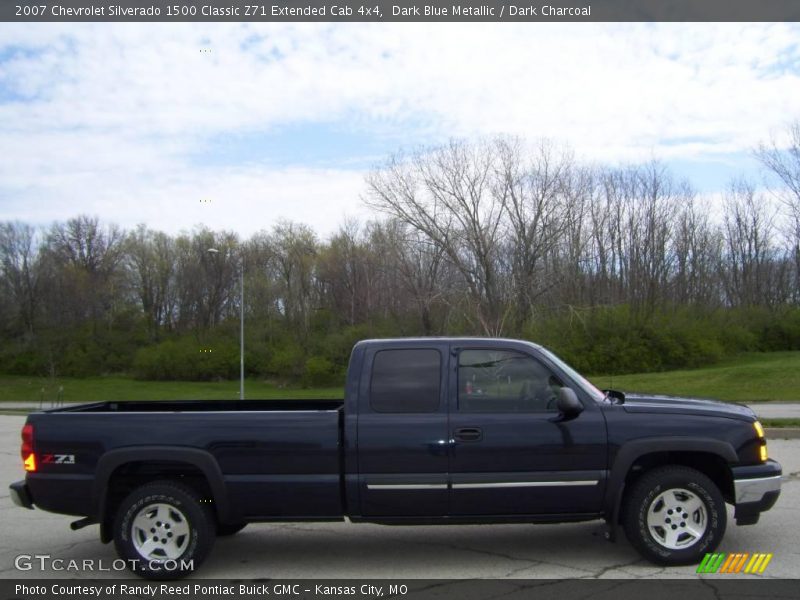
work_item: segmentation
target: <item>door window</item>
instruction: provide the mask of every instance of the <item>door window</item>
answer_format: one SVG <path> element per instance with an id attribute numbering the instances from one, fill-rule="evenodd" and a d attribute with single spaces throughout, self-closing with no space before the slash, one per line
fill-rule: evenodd
<path id="1" fill-rule="evenodd" d="M 458 376 L 458 411 L 465 412 L 557 412 L 558 391 L 564 384 L 537 360 L 520 352 L 504 350 L 477 349 L 473 350 L 463 350 L 459 353 Z"/>
<path id="2" fill-rule="evenodd" d="M 373 411 L 384 413 L 422 413 L 437 412 L 440 403 L 441 357 L 439 351 L 434 349 L 399 349 L 378 351 L 373 360 L 370 394 L 370 405 Z"/>

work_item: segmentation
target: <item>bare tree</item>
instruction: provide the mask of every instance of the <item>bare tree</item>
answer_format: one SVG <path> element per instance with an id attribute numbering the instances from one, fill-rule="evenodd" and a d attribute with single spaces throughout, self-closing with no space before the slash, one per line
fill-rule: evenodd
<path id="1" fill-rule="evenodd" d="M 789 242 L 794 265 L 793 302 L 800 302 L 800 119 L 789 126 L 788 131 L 788 143 L 784 148 L 775 138 L 768 144 L 761 144 L 756 152 L 756 156 L 778 179 L 784 186 L 777 194 L 783 204 L 788 223 L 785 232 Z"/>
<path id="2" fill-rule="evenodd" d="M 717 267 L 720 263 L 722 236 L 718 229 L 711 224 L 708 210 L 701 207 L 697 198 L 689 198 L 676 216 L 674 245 L 675 259 L 672 300 L 679 305 L 687 305 L 691 304 L 709 307 L 716 307 L 721 299 L 717 277 Z"/>
<path id="3" fill-rule="evenodd" d="M 289 324 L 298 328 L 298 333 L 307 334 L 311 312 L 314 308 L 315 272 L 316 257 L 318 253 L 318 243 L 316 235 L 308 226 L 290 222 L 281 222 L 274 227 L 270 237 L 272 273 L 279 283 L 280 296 L 279 300 L 280 310 Z"/>
<path id="4" fill-rule="evenodd" d="M 10 308 L 22 329 L 29 336 L 34 333 L 36 317 L 39 300 L 41 270 L 35 228 L 19 222 L 5 222 L 0 225 L 0 272 L 2 276 L 0 284 L 9 298 Z"/>
<path id="5" fill-rule="evenodd" d="M 366 249 L 360 239 L 360 225 L 355 220 L 347 220 L 331 238 L 322 256 L 322 267 L 320 275 L 327 284 L 327 288 L 330 299 L 337 308 L 337 314 L 347 315 L 346 322 L 351 325 L 362 322 L 369 313 L 369 294 L 367 258 Z"/>
<path id="6" fill-rule="evenodd" d="M 503 137 L 496 142 L 498 162 L 495 194 L 505 210 L 508 234 L 503 236 L 508 243 L 510 259 L 510 275 L 514 289 L 514 300 L 517 316 L 517 329 L 530 317 L 537 297 L 554 286 L 562 277 L 552 270 L 548 272 L 544 263 L 547 256 L 556 250 L 570 233 L 577 234 L 581 223 L 580 192 L 573 188 L 573 161 L 569 154 L 556 152 L 549 142 L 540 143 L 533 156 L 528 159 L 523 152 L 521 139 Z"/>
<path id="7" fill-rule="evenodd" d="M 663 297 L 662 291 L 666 289 L 674 258 L 672 254 L 673 219 L 680 205 L 691 199 L 691 191 L 685 186 L 674 182 L 664 168 L 655 161 L 647 164 L 609 171 L 603 176 L 604 207 L 600 210 L 593 208 L 591 216 L 605 228 L 594 235 L 596 242 L 602 249 L 602 270 L 610 280 L 612 298 L 622 299 L 630 305 L 634 311 L 645 316 L 651 314 Z"/>
<path id="8" fill-rule="evenodd" d="M 423 335 L 433 335 L 441 332 L 441 325 L 436 325 L 434 314 L 437 306 L 447 306 L 448 283 L 445 274 L 443 248 L 434 244 L 422 233 L 396 220 L 389 220 L 385 224 L 373 226 L 373 240 L 377 248 L 383 249 L 385 273 L 393 272 L 398 275 L 404 293 L 400 297 L 408 295 L 409 301 L 417 310 Z M 393 295 L 398 299 L 398 294 Z"/>
<path id="9" fill-rule="evenodd" d="M 156 339 L 162 327 L 170 327 L 174 317 L 175 303 L 175 241 L 163 233 L 151 230 L 140 224 L 136 229 L 128 235 L 126 242 L 126 266 L 147 320 L 151 336 Z"/>
<path id="10" fill-rule="evenodd" d="M 217 325 L 227 314 L 238 313 L 238 296 L 237 287 L 239 263 L 239 240 L 237 235 L 231 232 L 214 232 L 206 228 L 197 228 L 190 234 L 179 235 L 175 243 L 175 277 L 177 314 L 175 320 L 180 331 L 193 330 L 200 332 L 205 331 Z M 215 253 L 210 253 L 209 249 L 219 250 Z"/>
<path id="11" fill-rule="evenodd" d="M 95 332 L 101 319 L 110 326 L 115 313 L 115 305 L 122 295 L 124 283 L 121 277 L 120 265 L 123 259 L 123 232 L 115 225 L 101 226 L 98 218 L 82 215 L 62 223 L 52 225 L 46 240 L 46 252 L 51 274 L 48 281 L 56 287 L 51 289 L 50 300 L 57 309 L 57 313 L 73 322 L 80 322 L 88 318 Z"/>
<path id="12" fill-rule="evenodd" d="M 740 180 L 732 183 L 725 199 L 725 210 L 723 230 L 725 251 L 722 273 L 729 303 L 737 306 L 772 305 L 780 301 L 781 289 L 779 285 L 782 273 L 776 269 L 775 251 L 773 243 L 775 210 L 771 208 L 765 198 L 757 193 L 751 183 Z"/>
<path id="13" fill-rule="evenodd" d="M 448 259 L 459 271 L 467 288 L 467 297 L 474 307 L 474 313 L 484 333 L 497 335 L 502 331 L 508 308 L 496 267 L 504 208 L 502 200 L 493 192 L 491 179 L 496 169 L 496 147 L 488 143 L 471 144 L 452 140 L 448 145 L 428 151 L 419 151 L 407 158 L 400 156 L 393 156 L 383 169 L 371 173 L 367 179 L 369 205 L 422 232 Z"/>

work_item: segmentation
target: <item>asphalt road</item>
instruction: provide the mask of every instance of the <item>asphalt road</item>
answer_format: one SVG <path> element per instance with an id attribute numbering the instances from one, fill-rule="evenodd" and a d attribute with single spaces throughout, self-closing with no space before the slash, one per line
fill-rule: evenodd
<path id="1" fill-rule="evenodd" d="M 211 555 L 199 572 L 203 578 L 245 579 L 256 578 L 387 578 L 410 579 L 447 578 L 696 578 L 695 567 L 660 568 L 642 560 L 623 537 L 614 545 L 604 539 L 602 522 L 578 524 L 393 527 L 345 523 L 251 525 L 233 537 L 218 540 Z M 0 578 L 128 578 L 127 571 L 73 572 L 34 569 L 22 571 L 15 569 L 15 556 L 48 554 L 55 558 L 80 561 L 101 559 L 106 567 L 116 559 L 113 546 L 100 544 L 96 525 L 73 533 L 68 527 L 72 518 L 14 506 L 8 497 L 7 484 L 23 477 L 19 454 L 19 432 L 25 417 L 0 415 Z M 740 528 L 733 523 L 731 511 L 727 533 L 718 552 L 774 552 L 774 557 L 762 577 L 797 578 L 800 560 L 800 440 L 772 440 L 769 454 L 784 465 L 783 493 L 774 509 L 762 515 L 759 525 Z"/>

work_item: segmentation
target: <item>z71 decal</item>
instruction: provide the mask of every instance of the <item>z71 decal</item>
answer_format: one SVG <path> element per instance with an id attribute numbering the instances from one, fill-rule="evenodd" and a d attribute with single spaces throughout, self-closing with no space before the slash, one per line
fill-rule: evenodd
<path id="1" fill-rule="evenodd" d="M 75 455 L 71 454 L 44 454 L 42 457 L 42 464 L 75 464 Z"/>

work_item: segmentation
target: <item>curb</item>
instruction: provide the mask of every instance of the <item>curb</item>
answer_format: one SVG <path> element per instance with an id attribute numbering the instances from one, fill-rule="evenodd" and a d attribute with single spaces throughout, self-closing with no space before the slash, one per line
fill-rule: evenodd
<path id="1" fill-rule="evenodd" d="M 800 439 L 800 427 L 773 428 L 768 427 L 764 429 L 767 440 L 786 439 Z"/>

